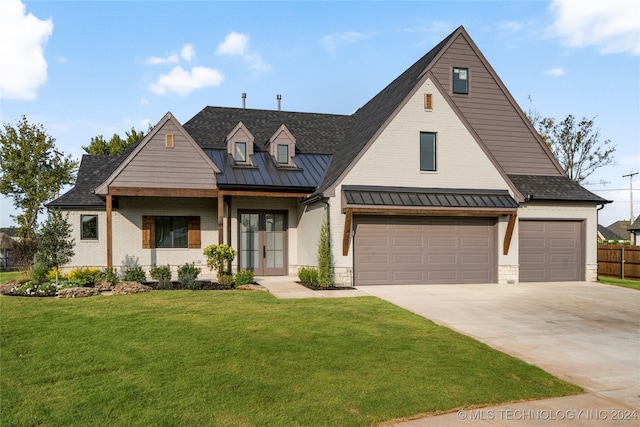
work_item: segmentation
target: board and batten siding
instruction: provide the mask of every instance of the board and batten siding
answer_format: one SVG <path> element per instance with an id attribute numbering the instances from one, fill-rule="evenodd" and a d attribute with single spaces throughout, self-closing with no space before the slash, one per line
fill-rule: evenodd
<path id="1" fill-rule="evenodd" d="M 167 121 L 163 126 L 122 171 L 109 186 L 120 187 L 167 188 L 210 189 L 216 188 L 215 175 L 201 154 L 197 152 L 198 148 L 189 143 L 184 135 L 172 121 Z M 174 138 L 174 148 L 166 148 L 165 143 L 166 134 L 172 134 Z"/>
<path id="2" fill-rule="evenodd" d="M 549 155 L 541 145 L 498 82 L 489 71 L 466 39 L 461 34 L 434 64 L 432 71 L 437 80 L 451 95 L 452 100 L 507 174 L 562 175 Z M 469 94 L 452 94 L 452 75 L 453 67 L 469 68 Z"/>

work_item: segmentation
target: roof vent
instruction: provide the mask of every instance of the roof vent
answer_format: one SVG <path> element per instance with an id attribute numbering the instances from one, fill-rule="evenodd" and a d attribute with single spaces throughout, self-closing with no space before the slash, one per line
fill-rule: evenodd
<path id="1" fill-rule="evenodd" d="M 242 108 L 245 109 L 246 107 L 246 99 L 247 95 L 246 93 L 242 93 Z"/>
<path id="2" fill-rule="evenodd" d="M 279 94 L 276 96 L 277 100 L 277 110 L 280 111 L 281 111 L 281 105 L 282 95 Z"/>

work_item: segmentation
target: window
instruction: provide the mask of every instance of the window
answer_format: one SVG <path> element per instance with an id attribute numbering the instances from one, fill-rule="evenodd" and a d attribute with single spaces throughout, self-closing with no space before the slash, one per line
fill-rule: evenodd
<path id="1" fill-rule="evenodd" d="M 155 248 L 188 248 L 188 217 L 155 216 Z"/>
<path id="2" fill-rule="evenodd" d="M 98 240 L 98 215 L 81 215 L 81 240 Z"/>
<path id="3" fill-rule="evenodd" d="M 436 133 L 420 132 L 420 171 L 436 171 Z"/>
<path id="4" fill-rule="evenodd" d="M 277 160 L 279 164 L 288 164 L 289 162 L 289 149 L 288 145 L 279 144 L 277 147 Z"/>
<path id="5" fill-rule="evenodd" d="M 174 148 L 174 135 L 172 134 L 166 134 L 165 137 L 165 147 L 170 149 Z"/>
<path id="6" fill-rule="evenodd" d="M 235 144 L 234 157 L 235 161 L 240 162 L 245 162 L 247 161 L 246 148 L 246 142 L 236 142 Z"/>
<path id="7" fill-rule="evenodd" d="M 468 79 L 469 77 L 468 68 L 453 67 L 453 93 L 460 94 L 468 94 Z"/>

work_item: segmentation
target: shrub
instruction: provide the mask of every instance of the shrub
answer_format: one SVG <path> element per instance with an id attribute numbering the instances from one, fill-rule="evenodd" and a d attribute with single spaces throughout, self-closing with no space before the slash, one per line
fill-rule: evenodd
<path id="1" fill-rule="evenodd" d="M 106 268 L 99 272 L 96 277 L 96 283 L 107 282 L 114 286 L 120 281 L 118 275 L 113 268 Z"/>
<path id="2" fill-rule="evenodd" d="M 131 266 L 126 268 L 123 275 L 123 281 L 140 282 L 144 282 L 146 279 L 146 274 L 144 270 L 143 270 L 141 266 L 135 265 L 137 266 Z"/>
<path id="3" fill-rule="evenodd" d="M 56 278 L 56 273 L 58 276 L 59 280 L 65 280 L 65 276 L 62 272 L 58 271 L 58 267 L 52 267 L 48 272 L 45 277 L 45 280 L 49 281 L 51 280 L 55 280 Z"/>
<path id="4" fill-rule="evenodd" d="M 314 286 L 318 286 L 318 269 L 311 267 L 302 267 L 298 273 L 298 278 L 302 283 L 309 284 Z"/>
<path id="5" fill-rule="evenodd" d="M 160 290 L 173 290 L 174 288 L 173 284 L 170 280 L 164 279 L 160 279 L 155 286 L 155 289 Z"/>
<path id="6" fill-rule="evenodd" d="M 182 284 L 185 287 L 189 289 L 198 289 L 201 287 L 201 283 L 195 281 L 201 270 L 202 269 L 195 267 L 194 263 L 186 263 L 182 266 L 178 268 L 178 279 Z"/>
<path id="7" fill-rule="evenodd" d="M 241 286 L 255 282 L 254 281 L 254 274 L 252 271 L 246 270 L 242 270 L 237 272 L 235 276 L 235 286 Z"/>
<path id="8" fill-rule="evenodd" d="M 170 281 L 171 277 L 171 269 L 169 265 L 163 266 L 159 266 L 153 265 L 150 271 L 150 277 L 155 280 L 162 281 Z"/>
<path id="9" fill-rule="evenodd" d="M 88 268 L 83 267 L 71 270 L 67 276 L 67 280 L 79 286 L 88 287 L 92 287 L 96 282 L 100 273 L 100 271 L 96 268 Z"/>
<path id="10" fill-rule="evenodd" d="M 203 254 L 207 257 L 207 266 L 211 269 L 216 270 L 219 279 L 227 269 L 229 265 L 234 259 L 236 255 L 236 251 L 231 246 L 224 244 L 218 245 L 209 245 L 203 250 Z"/>
<path id="11" fill-rule="evenodd" d="M 31 270 L 31 278 L 33 282 L 37 283 L 41 283 L 45 281 L 49 270 L 49 266 L 45 263 L 40 262 L 36 262 L 33 266 Z"/>
<path id="12" fill-rule="evenodd" d="M 318 252 L 317 256 L 318 264 L 318 285 L 322 287 L 330 287 L 333 283 L 333 273 L 331 265 L 332 260 L 330 244 L 330 235 L 328 222 L 325 218 L 323 222 L 320 233 L 320 237 L 318 245 Z"/>
<path id="13" fill-rule="evenodd" d="M 229 286 L 234 286 L 234 276 L 232 275 L 227 274 L 223 274 L 218 276 L 218 282 L 220 285 Z"/>
<path id="14" fill-rule="evenodd" d="M 12 288 L 11 293 L 15 295 L 24 296 L 31 296 L 35 297 L 42 296 L 56 296 L 59 289 L 71 286 L 63 282 L 57 285 L 56 286 L 55 282 L 51 281 L 40 284 L 35 283 L 31 281 L 29 281 Z"/>

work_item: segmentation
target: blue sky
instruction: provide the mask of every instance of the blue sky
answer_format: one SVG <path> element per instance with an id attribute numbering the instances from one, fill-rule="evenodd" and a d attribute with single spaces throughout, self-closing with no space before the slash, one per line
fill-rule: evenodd
<path id="1" fill-rule="evenodd" d="M 640 2 L 623 0 L 503 1 L 320 2 L 124 1 L 34 1 L 0 0 L 0 122 L 15 125 L 23 114 L 32 123 L 41 123 L 56 140 L 58 149 L 79 159 L 93 136 L 121 134 L 133 127 L 146 131 L 148 123 L 155 124 L 169 110 L 183 123 L 206 106 L 241 107 L 241 93 L 247 92 L 247 108 L 276 109 L 276 94 L 282 94 L 282 110 L 345 114 L 351 114 L 460 25 L 464 26 L 525 112 L 532 106 L 542 115 L 561 119 L 568 115 L 595 117 L 602 141 L 608 139 L 617 146 L 616 165 L 603 168 L 587 179 L 587 188 L 614 202 L 599 213 L 601 225 L 630 217 L 630 180 L 621 175 L 640 171 Z M 1 198 L 0 227 L 14 225 L 10 215 L 15 214 L 10 198 Z M 634 177 L 634 215 L 640 215 L 640 175 Z"/>

